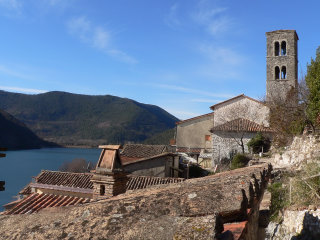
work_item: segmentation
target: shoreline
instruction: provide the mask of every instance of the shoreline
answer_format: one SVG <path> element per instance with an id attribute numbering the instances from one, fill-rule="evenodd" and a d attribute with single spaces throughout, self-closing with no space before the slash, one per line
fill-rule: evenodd
<path id="1" fill-rule="evenodd" d="M 59 147 L 66 148 L 75 148 L 90 149 L 94 149 L 99 147 L 97 146 L 95 147 L 87 145 L 62 145 Z"/>

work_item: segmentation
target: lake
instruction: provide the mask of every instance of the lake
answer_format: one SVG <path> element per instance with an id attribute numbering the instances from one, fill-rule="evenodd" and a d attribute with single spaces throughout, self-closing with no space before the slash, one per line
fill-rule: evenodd
<path id="1" fill-rule="evenodd" d="M 5 180 L 5 191 L 0 191 L 0 211 L 3 211 L 2 205 L 14 200 L 12 197 L 17 195 L 20 190 L 29 183 L 31 182 L 33 176 L 37 176 L 41 170 L 58 170 L 62 163 L 78 158 L 84 159 L 91 162 L 95 165 L 98 160 L 101 150 L 99 149 L 66 148 L 45 148 L 43 149 L 29 150 L 7 151 L 5 158 L 0 158 L 0 180 Z"/>

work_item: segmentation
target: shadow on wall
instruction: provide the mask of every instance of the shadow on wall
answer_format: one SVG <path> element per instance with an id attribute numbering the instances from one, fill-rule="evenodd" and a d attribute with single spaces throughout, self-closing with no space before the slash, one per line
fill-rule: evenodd
<path id="1" fill-rule="evenodd" d="M 320 239 L 320 219 L 307 212 L 306 212 L 304 217 L 303 224 L 303 228 L 300 234 L 291 238 L 291 240 L 303 240 Z"/>

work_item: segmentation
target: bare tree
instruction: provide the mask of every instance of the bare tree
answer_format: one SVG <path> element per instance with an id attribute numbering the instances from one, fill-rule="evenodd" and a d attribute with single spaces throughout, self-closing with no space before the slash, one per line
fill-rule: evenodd
<path id="1" fill-rule="evenodd" d="M 91 163 L 86 161 L 85 159 L 74 159 L 70 162 L 64 162 L 59 168 L 60 171 L 69 172 L 81 173 L 88 172 L 93 168 Z"/>
<path id="2" fill-rule="evenodd" d="M 302 133 L 305 128 L 306 127 L 314 131 L 314 127 L 312 123 L 308 117 L 306 112 L 308 104 L 308 99 L 309 91 L 304 79 L 303 77 L 299 82 L 297 92 L 292 88 L 288 93 L 285 99 L 276 98 L 272 98 L 272 101 L 266 103 L 270 109 L 270 123 L 271 127 L 275 130 L 274 143 L 279 146 L 284 146 L 290 144 L 294 136 Z M 298 95 L 298 99 L 294 102 L 290 101 L 290 99 L 294 99 L 294 95 Z"/>

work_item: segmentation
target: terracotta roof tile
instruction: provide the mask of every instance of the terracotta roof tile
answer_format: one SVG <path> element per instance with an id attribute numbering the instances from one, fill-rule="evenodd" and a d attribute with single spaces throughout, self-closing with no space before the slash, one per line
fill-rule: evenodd
<path id="1" fill-rule="evenodd" d="M 8 215 L 17 214 L 24 214 L 36 212 L 44 208 L 51 207 L 55 207 L 73 205 L 85 203 L 90 202 L 90 198 L 82 198 L 71 196 L 56 195 L 50 194 L 45 194 L 33 193 L 21 201 L 15 206 L 11 209 L 5 212 L 4 214 Z"/>
<path id="2" fill-rule="evenodd" d="M 231 231 L 233 235 L 234 239 L 235 240 L 242 239 L 241 236 L 246 228 L 247 222 L 248 221 L 242 221 L 242 222 L 226 224 L 224 224 L 224 230 L 227 231 Z"/>
<path id="3" fill-rule="evenodd" d="M 201 148 L 195 148 L 181 147 L 177 147 L 177 148 L 176 152 L 189 153 L 200 154 L 201 150 Z"/>
<path id="4" fill-rule="evenodd" d="M 220 125 L 216 126 L 211 129 L 211 132 L 220 131 L 239 132 L 273 132 L 273 130 L 272 129 L 268 127 L 263 127 L 265 126 L 261 125 L 249 120 L 241 118 L 239 118 L 234 120 L 233 120 Z"/>
<path id="5" fill-rule="evenodd" d="M 129 176 L 129 181 L 128 181 L 126 186 L 126 190 L 130 190 L 143 189 L 151 186 L 158 185 L 176 183 L 181 182 L 185 180 L 186 179 L 180 178 L 166 178 L 147 176 Z"/>
<path id="6" fill-rule="evenodd" d="M 21 195 L 27 195 L 31 194 L 31 188 L 29 184 L 23 188 L 19 193 Z"/>
<path id="7" fill-rule="evenodd" d="M 92 182 L 89 180 L 93 177 L 91 173 L 76 173 L 66 172 L 54 171 L 42 170 L 40 174 L 35 178 L 35 182 L 38 183 L 52 185 L 56 185 L 61 186 L 78 188 L 91 189 L 92 187 Z"/>
<path id="8" fill-rule="evenodd" d="M 131 158 L 144 158 L 151 157 L 155 155 L 158 155 L 167 151 L 166 146 L 167 145 L 154 145 L 136 144 L 126 144 L 123 149 L 121 153 L 121 156 L 123 156 Z"/>

